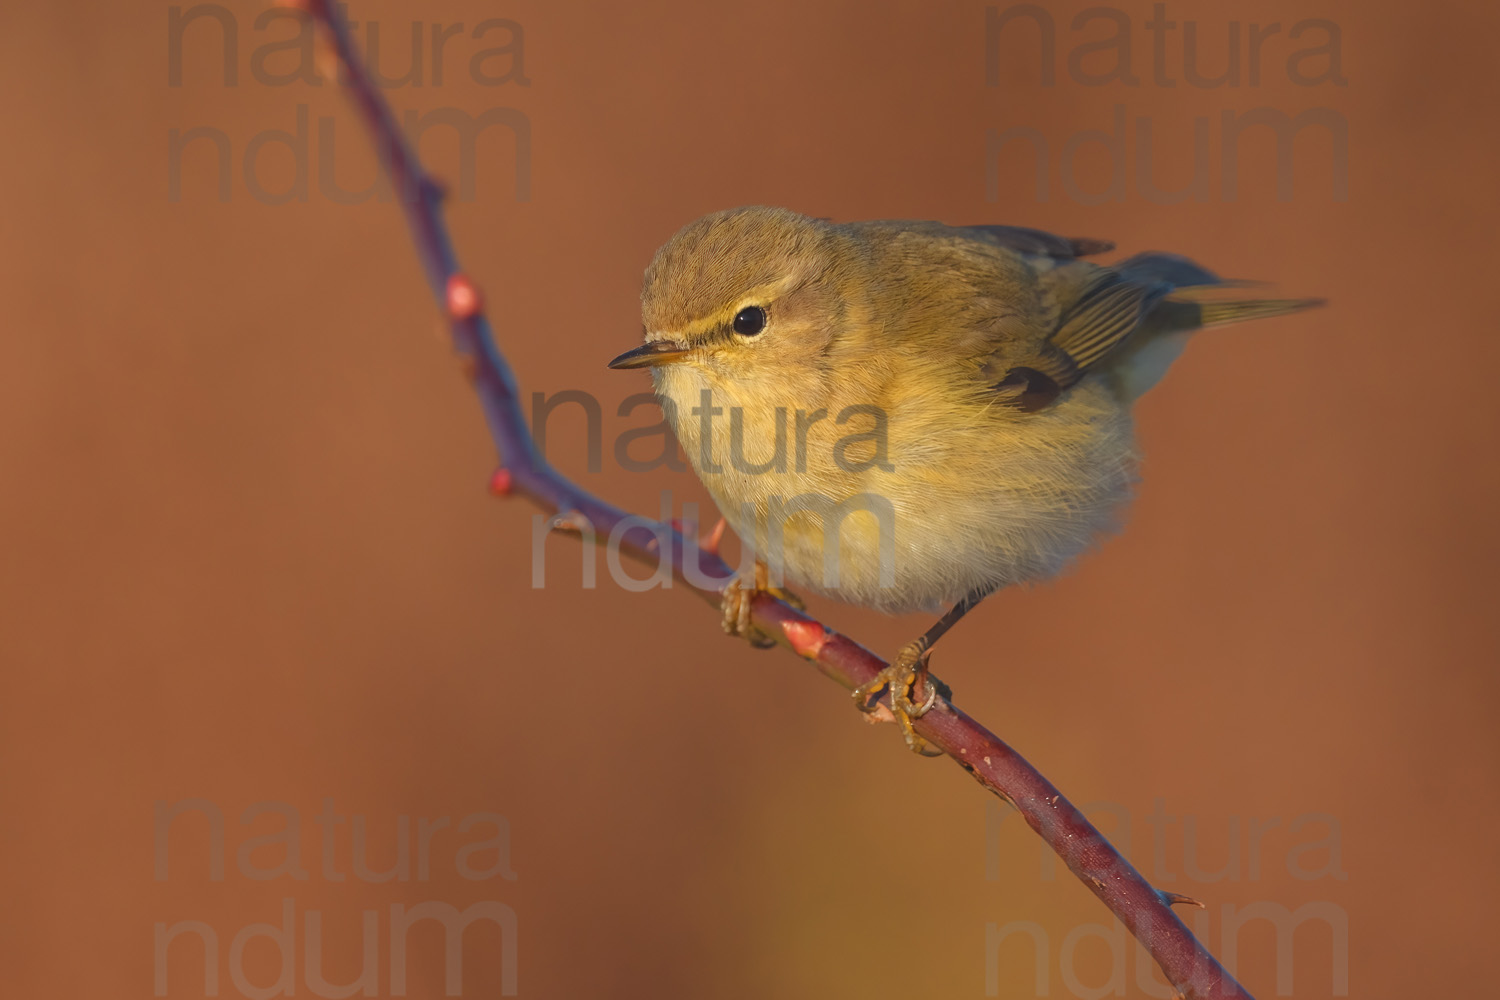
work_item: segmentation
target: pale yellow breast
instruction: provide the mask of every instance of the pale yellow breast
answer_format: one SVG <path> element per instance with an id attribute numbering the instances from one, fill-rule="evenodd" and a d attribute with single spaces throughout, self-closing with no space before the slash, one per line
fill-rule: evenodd
<path id="1" fill-rule="evenodd" d="M 961 372 L 938 361 L 905 368 L 898 382 L 869 370 L 813 399 L 765 391 L 739 381 L 719 380 L 689 365 L 674 366 L 658 376 L 658 390 L 678 404 L 675 425 L 687 455 L 730 524 L 795 588 L 893 612 L 936 608 L 955 602 L 971 590 L 1042 578 L 1056 573 L 1113 525 L 1133 482 L 1134 452 L 1128 412 L 1100 380 L 1085 380 L 1049 410 L 1031 415 L 996 409 L 965 386 Z M 706 387 L 720 413 L 706 423 L 692 412 Z"/>

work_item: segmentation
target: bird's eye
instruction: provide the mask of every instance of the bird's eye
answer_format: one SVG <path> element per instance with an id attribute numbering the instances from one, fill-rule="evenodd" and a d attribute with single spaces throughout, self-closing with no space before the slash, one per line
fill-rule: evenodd
<path id="1" fill-rule="evenodd" d="M 756 306 L 750 306 L 739 311 L 734 318 L 732 326 L 735 333 L 745 336 L 754 336 L 763 331 L 766 321 L 766 314 L 763 308 Z"/>

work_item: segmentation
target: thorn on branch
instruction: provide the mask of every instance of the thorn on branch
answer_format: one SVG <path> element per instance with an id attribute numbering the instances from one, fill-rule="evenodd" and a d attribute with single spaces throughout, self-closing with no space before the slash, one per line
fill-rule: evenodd
<path id="1" fill-rule="evenodd" d="M 508 497 L 513 492 L 514 484 L 512 473 L 506 467 L 500 467 L 494 473 L 489 482 L 489 492 L 496 497 Z"/>
<path id="2" fill-rule="evenodd" d="M 700 548 L 703 552 L 713 555 L 718 555 L 719 550 L 726 527 L 726 520 L 721 516 L 710 533 L 700 542 Z"/>
<path id="3" fill-rule="evenodd" d="M 335 82 L 342 82 L 343 64 L 332 41 L 325 32 L 319 30 L 314 46 L 314 68 L 322 79 Z M 304 4 L 302 9 L 309 10 L 308 6 Z"/>
<path id="4" fill-rule="evenodd" d="M 592 524 L 580 511 L 573 509 L 555 515 L 548 523 L 549 530 L 564 533 L 570 533 L 582 535 L 586 532 L 592 532 Z"/>
<path id="5" fill-rule="evenodd" d="M 1158 890 L 1158 894 L 1166 905 L 1170 906 L 1178 904 L 1189 905 L 1202 909 L 1206 909 L 1206 904 L 1192 897 L 1183 894 Z"/>
<path id="6" fill-rule="evenodd" d="M 441 179 L 430 174 L 425 174 L 421 182 L 427 197 L 435 203 L 442 203 L 449 197 L 449 185 Z"/>
<path id="7" fill-rule="evenodd" d="M 311 19 L 315 30 L 314 54 L 314 68 L 320 77 L 327 80 L 336 81 L 341 79 L 342 60 L 330 37 L 324 6 L 327 0 L 273 0 L 271 6 L 299 13 Z"/>

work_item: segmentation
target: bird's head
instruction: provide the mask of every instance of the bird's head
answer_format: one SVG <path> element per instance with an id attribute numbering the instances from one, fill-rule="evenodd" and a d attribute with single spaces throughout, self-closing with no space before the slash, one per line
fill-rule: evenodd
<path id="1" fill-rule="evenodd" d="M 710 214 L 686 226 L 661 247 L 645 272 L 641 298 L 646 343 L 611 360 L 610 368 L 653 367 L 659 392 L 671 378 L 668 368 L 696 368 L 696 382 L 720 385 L 795 384 L 821 365 L 850 318 L 849 280 L 860 264 L 860 246 L 836 226 L 783 209 L 752 206 Z"/>

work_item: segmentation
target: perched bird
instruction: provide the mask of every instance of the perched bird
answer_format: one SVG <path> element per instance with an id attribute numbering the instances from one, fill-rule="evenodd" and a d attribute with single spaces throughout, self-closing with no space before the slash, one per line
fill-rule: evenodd
<path id="1" fill-rule="evenodd" d="M 1147 252 L 1107 266 L 1077 259 L 1113 249 L 1113 244 L 1006 226 L 952 227 L 933 222 L 883 221 L 836 224 L 779 208 L 749 207 L 710 214 L 684 227 L 658 251 L 643 276 L 644 344 L 610 361 L 611 368 L 650 367 L 656 392 L 690 462 L 728 521 L 757 557 L 754 582 L 739 580 L 725 590 L 726 629 L 754 640 L 747 596 L 780 583 L 891 613 L 949 610 L 854 696 L 864 711 L 883 687 L 911 748 L 924 749 L 910 725 L 933 705 L 939 685 L 926 682 L 931 645 L 983 597 L 1006 585 L 1051 578 L 1118 522 L 1137 475 L 1131 404 L 1160 379 L 1195 329 L 1290 313 L 1318 304 L 1318 300 L 1225 298 L 1227 283 L 1182 256 Z"/>

